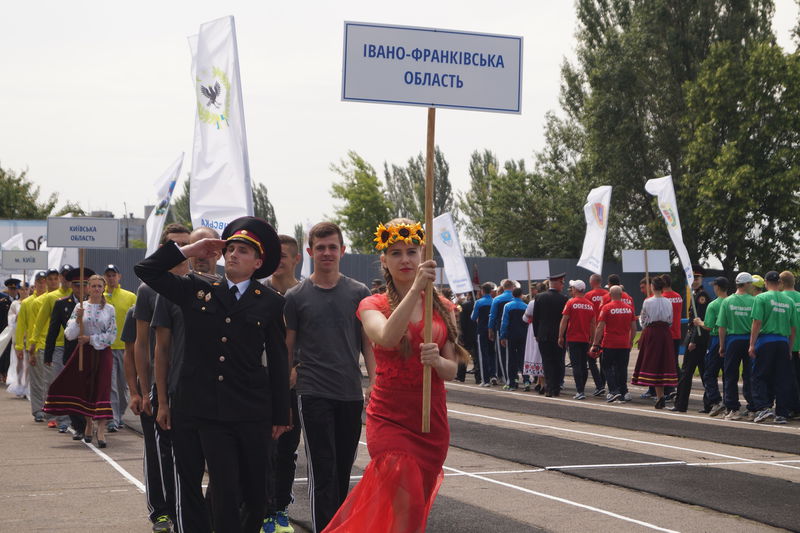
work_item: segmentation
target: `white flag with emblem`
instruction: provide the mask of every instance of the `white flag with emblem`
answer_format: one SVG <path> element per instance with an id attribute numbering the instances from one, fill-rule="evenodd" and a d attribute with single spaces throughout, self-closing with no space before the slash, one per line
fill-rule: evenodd
<path id="1" fill-rule="evenodd" d="M 602 274 L 602 269 L 610 206 L 612 186 L 601 186 L 592 189 L 587 196 L 587 201 L 583 208 L 587 227 L 581 255 L 577 265 L 597 274 Z"/>
<path id="2" fill-rule="evenodd" d="M 198 35 L 188 38 L 193 55 L 192 68 L 197 112 L 190 184 L 190 209 L 193 227 L 208 226 L 221 233 L 229 222 L 242 216 L 253 215 L 253 204 L 235 28 L 233 16 L 229 16 L 202 24 Z"/>
<path id="3" fill-rule="evenodd" d="M 660 211 L 666 223 L 669 234 L 675 247 L 685 274 L 688 285 L 691 286 L 693 279 L 693 271 L 688 252 L 682 238 L 682 233 L 674 189 L 673 182 L 671 176 L 664 176 L 666 177 L 648 180 L 645 185 L 645 188 L 648 193 L 657 197 L 658 205 Z"/>
<path id="4" fill-rule="evenodd" d="M 155 252 L 159 245 L 160 238 L 164 225 L 168 211 L 171 199 L 180 171 L 185 153 L 182 153 L 168 168 L 158 180 L 154 183 L 156 191 L 156 202 L 146 222 L 147 247 L 146 256 L 148 256 Z"/>
<path id="5" fill-rule="evenodd" d="M 444 270 L 450 286 L 454 293 L 468 293 L 473 291 L 472 281 L 465 260 L 456 229 L 451 215 L 448 211 L 434 218 L 432 235 L 426 235 L 426 244 L 432 241 L 442 258 Z"/>

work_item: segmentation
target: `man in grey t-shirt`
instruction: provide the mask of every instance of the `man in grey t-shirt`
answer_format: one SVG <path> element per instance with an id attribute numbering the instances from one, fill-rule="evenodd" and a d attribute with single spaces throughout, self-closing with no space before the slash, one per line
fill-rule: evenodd
<path id="1" fill-rule="evenodd" d="M 371 294 L 365 285 L 340 274 L 339 263 L 345 249 L 340 228 L 328 221 L 314 225 L 309 234 L 309 253 L 314 261 L 314 271 L 311 276 L 287 292 L 284 312 L 287 328 L 286 340 L 289 355 L 298 352 L 299 363 L 292 372 L 291 386 L 295 381 L 309 471 L 309 491 L 311 500 L 313 528 L 316 533 L 325 528 L 347 496 L 350 476 L 361 432 L 361 415 L 363 408 L 359 354 L 363 354 L 371 386 L 375 376 L 375 362 L 370 342 L 363 332 L 356 313 L 360 301 Z"/>

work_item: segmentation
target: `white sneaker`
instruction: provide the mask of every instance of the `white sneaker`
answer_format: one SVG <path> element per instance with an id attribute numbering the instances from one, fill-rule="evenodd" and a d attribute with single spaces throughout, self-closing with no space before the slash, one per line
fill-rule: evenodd
<path id="1" fill-rule="evenodd" d="M 720 403 L 711 406 L 709 413 L 708 413 L 710 417 L 715 417 L 722 413 L 725 409 L 724 405 Z"/>
<path id="2" fill-rule="evenodd" d="M 623 396 L 623 400 L 626 402 L 630 402 L 632 398 L 630 392 L 628 392 Z"/>
<path id="3" fill-rule="evenodd" d="M 584 393 L 578 393 L 574 395 L 573 399 L 580 400 L 584 400 L 586 397 Z"/>
<path id="4" fill-rule="evenodd" d="M 769 418 L 774 418 L 775 416 L 774 412 L 770 408 L 765 408 L 757 413 L 754 419 L 754 422 L 758 423 L 766 421 Z"/>
<path id="5" fill-rule="evenodd" d="M 740 420 L 743 418 L 739 411 L 740 410 L 728 410 L 724 417 L 725 420 Z"/>

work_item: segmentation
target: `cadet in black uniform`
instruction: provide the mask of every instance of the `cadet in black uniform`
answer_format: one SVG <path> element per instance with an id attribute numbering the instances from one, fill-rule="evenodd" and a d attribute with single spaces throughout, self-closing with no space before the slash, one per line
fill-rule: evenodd
<path id="1" fill-rule="evenodd" d="M 4 282 L 7 292 L 0 292 L 0 333 L 8 326 L 8 315 L 12 302 L 17 299 L 17 292 L 20 281 L 14 278 L 10 278 Z M 5 383 L 10 362 L 10 354 L 12 343 L 10 342 L 0 356 L 0 383 Z"/>
<path id="2" fill-rule="evenodd" d="M 561 273 L 549 277 L 550 285 L 549 290 L 536 296 L 533 312 L 532 323 L 541 354 L 547 388 L 547 397 L 559 396 L 564 375 L 565 350 L 558 345 L 558 334 L 563 310 L 568 300 L 562 292 L 565 273 Z"/>
<path id="3" fill-rule="evenodd" d="M 686 339 L 687 347 L 685 352 L 674 404 L 670 411 L 686 412 L 688 408 L 688 402 L 695 370 L 698 369 L 702 381 L 705 370 L 705 356 L 710 338 L 708 331 L 691 325 L 695 317 L 699 317 L 702 321 L 705 317 L 706 309 L 711 300 L 710 296 L 703 288 L 704 269 L 696 264 L 693 268 L 694 276 L 692 285 L 694 301 L 689 310 L 689 326 Z M 703 400 L 703 408 L 699 412 L 708 413 L 711 406 L 704 391 Z"/>
<path id="4" fill-rule="evenodd" d="M 218 533 L 259 531 L 264 517 L 269 454 L 265 452 L 287 428 L 289 421 L 288 363 L 284 335 L 283 298 L 256 281 L 273 273 L 280 259 L 280 244 L 274 229 L 264 220 L 254 217 L 242 217 L 231 222 L 225 229 L 221 239 L 204 239 L 180 248 L 169 242 L 134 268 L 138 277 L 159 293 L 181 307 L 185 321 L 185 358 L 175 396 L 174 422 L 196 426 L 205 459 L 214 488 L 212 496 L 213 528 Z M 188 257 L 207 257 L 224 248 L 226 280 L 214 283 L 199 275 L 176 276 L 167 271 Z M 262 354 L 266 350 L 268 371 L 262 366 Z"/>

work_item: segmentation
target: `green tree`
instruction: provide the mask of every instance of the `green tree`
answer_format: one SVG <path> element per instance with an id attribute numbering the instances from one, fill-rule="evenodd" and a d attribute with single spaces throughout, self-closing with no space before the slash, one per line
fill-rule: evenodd
<path id="1" fill-rule="evenodd" d="M 256 183 L 252 189 L 254 215 L 263 218 L 273 226 L 277 230 L 277 221 L 273 205 L 269 199 L 266 186 L 262 183 Z"/>
<path id="2" fill-rule="evenodd" d="M 351 251 L 358 253 L 371 253 L 374 249 L 374 232 L 377 225 L 391 218 L 391 204 L 386 198 L 386 193 L 376 174 L 375 169 L 354 151 L 349 151 L 347 159 L 341 161 L 339 165 L 332 164 L 330 169 L 342 178 L 342 182 L 333 184 L 331 191 L 333 198 L 344 201 L 335 211 L 335 220 L 342 228 L 349 240 Z"/>
<path id="3" fill-rule="evenodd" d="M 304 227 L 301 223 L 297 223 L 294 227 L 294 237 L 297 241 L 299 249 L 303 254 L 302 248 L 303 249 L 306 236 L 305 235 Z"/>
<path id="4" fill-rule="evenodd" d="M 58 196 L 54 193 L 45 201 L 39 201 L 40 188 L 32 183 L 27 177 L 27 171 L 22 171 L 18 173 L 0 168 L 0 218 L 9 219 L 44 219 L 52 213 L 58 201 Z"/>
<path id="5" fill-rule="evenodd" d="M 387 193 L 393 206 L 392 211 L 395 217 L 405 217 L 424 222 L 425 216 L 425 173 L 426 157 L 421 153 L 415 157 L 409 158 L 406 166 L 391 165 L 391 171 L 388 164 L 384 162 L 384 173 Z M 433 213 L 434 217 L 449 211 L 456 217 L 452 187 L 449 177 L 449 164 L 437 145 L 434 152 L 434 180 Z"/>
<path id="6" fill-rule="evenodd" d="M 492 195 L 498 176 L 498 164 L 496 155 L 486 148 L 482 153 L 476 150 L 471 155 L 468 172 L 470 177 L 470 185 L 467 191 L 459 195 L 458 204 L 459 209 L 468 218 L 465 227 L 465 235 L 474 242 L 474 246 L 468 251 L 473 255 L 486 253 L 485 247 L 489 245 L 487 226 L 490 222 L 489 215 Z"/>
<path id="7" fill-rule="evenodd" d="M 800 117 L 800 54 L 786 54 L 770 39 L 743 46 L 739 43 L 723 42 L 715 44 L 702 66 L 695 82 L 686 85 L 688 113 L 684 122 L 688 142 L 686 160 L 688 180 L 696 185 L 697 205 L 695 216 L 698 231 L 707 237 L 699 242 L 701 255 L 719 258 L 728 276 L 738 269 L 749 270 L 796 268 L 798 264 L 797 246 L 800 223 Z"/>

